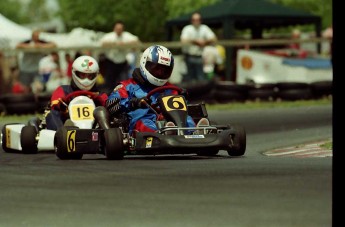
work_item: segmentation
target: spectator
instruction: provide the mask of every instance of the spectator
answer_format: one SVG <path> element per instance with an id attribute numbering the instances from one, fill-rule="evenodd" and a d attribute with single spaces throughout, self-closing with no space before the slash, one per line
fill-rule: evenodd
<path id="1" fill-rule="evenodd" d="M 39 66 L 39 62 L 45 55 L 44 53 L 40 52 L 24 52 L 21 61 L 19 65 L 19 81 L 24 85 L 29 88 L 34 81 L 34 79 L 38 77 L 39 76 L 39 72 L 38 68 Z M 56 47 L 56 44 L 52 42 L 47 42 L 39 38 L 41 32 L 37 30 L 32 31 L 32 35 L 31 39 L 22 42 L 18 44 L 17 44 L 16 48 L 19 49 L 39 49 L 52 48 Z"/>
<path id="2" fill-rule="evenodd" d="M 182 30 L 180 39 L 183 45 L 182 50 L 185 56 L 185 60 L 187 68 L 187 74 L 184 76 L 183 81 L 201 81 L 207 79 L 204 73 L 203 68 L 203 62 L 202 55 L 204 47 L 208 45 L 214 44 L 217 38 L 214 32 L 206 25 L 202 23 L 201 13 L 196 12 L 192 14 L 191 19 L 191 24 L 185 26 Z"/>
<path id="3" fill-rule="evenodd" d="M 211 80 L 213 79 L 215 75 L 216 67 L 221 64 L 222 64 L 223 60 L 219 52 L 217 47 L 214 45 L 207 45 L 209 46 L 205 46 L 205 47 L 202 54 L 203 60 L 203 70 L 207 77 L 207 79 Z"/>
<path id="4" fill-rule="evenodd" d="M 73 60 L 70 54 L 68 53 L 66 53 L 65 56 L 65 60 L 67 65 L 66 70 L 66 76 L 71 79 L 72 77 L 72 68 Z"/>
<path id="5" fill-rule="evenodd" d="M 53 71 L 59 70 L 59 56 L 57 52 L 52 52 L 52 53 L 42 58 L 39 62 L 39 73 L 41 77 L 40 80 L 43 84 L 46 84 L 48 81 Z"/>
<path id="6" fill-rule="evenodd" d="M 295 29 L 292 31 L 291 38 L 292 39 L 300 39 L 301 35 L 301 33 L 299 29 Z M 292 43 L 288 46 L 290 47 L 288 48 L 295 49 L 299 50 L 300 48 L 300 43 Z"/>
<path id="7" fill-rule="evenodd" d="M 329 54 L 331 59 L 331 63 L 333 63 L 333 27 L 331 26 L 327 28 L 326 29 L 322 34 L 322 37 L 329 39 L 330 43 L 329 44 L 329 49 L 327 54 Z"/>
<path id="8" fill-rule="evenodd" d="M 288 47 L 287 53 L 284 54 L 288 56 L 286 57 L 299 58 L 305 58 L 308 56 L 308 52 L 302 48 L 301 49 L 301 45 L 298 41 L 297 43 L 291 43 Z M 298 29 L 294 29 L 291 34 L 291 39 L 294 40 L 294 39 L 297 40 L 301 39 L 301 31 Z"/>
<path id="9" fill-rule="evenodd" d="M 105 81 L 106 87 L 107 92 L 111 92 L 115 87 L 117 83 L 128 78 L 129 66 L 126 57 L 130 51 L 129 47 L 128 49 L 122 48 L 128 45 L 139 44 L 139 38 L 136 36 L 126 31 L 125 30 L 125 24 L 121 21 L 117 21 L 114 26 L 113 32 L 108 33 L 103 36 L 100 40 L 102 47 L 114 47 L 110 51 L 106 52 L 105 73 L 104 77 Z M 123 47 L 121 48 L 115 48 L 117 47 Z"/>
<path id="10" fill-rule="evenodd" d="M 12 80 L 11 85 L 11 92 L 14 94 L 19 94 L 28 93 L 29 91 L 28 87 L 24 86 L 19 80 L 19 71 L 17 67 L 11 67 L 11 76 Z"/>

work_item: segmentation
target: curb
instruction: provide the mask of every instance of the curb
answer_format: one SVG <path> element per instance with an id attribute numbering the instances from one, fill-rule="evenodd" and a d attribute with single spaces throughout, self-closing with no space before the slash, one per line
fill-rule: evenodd
<path id="1" fill-rule="evenodd" d="M 324 140 L 307 143 L 299 145 L 276 149 L 264 152 L 263 155 L 269 156 L 272 157 L 292 157 L 301 158 L 320 157 L 332 157 L 333 153 L 332 149 L 323 148 L 320 146 L 326 143 L 332 142 L 332 139 L 327 139 L 329 140 Z"/>

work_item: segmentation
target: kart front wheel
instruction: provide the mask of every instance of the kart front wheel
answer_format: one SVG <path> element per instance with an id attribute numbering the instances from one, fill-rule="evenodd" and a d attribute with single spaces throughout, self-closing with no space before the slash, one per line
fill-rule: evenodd
<path id="1" fill-rule="evenodd" d="M 22 149 L 23 153 L 28 154 L 34 154 L 38 153 L 36 137 L 37 135 L 37 131 L 35 126 L 24 126 L 21 131 L 20 138 Z"/>
<path id="2" fill-rule="evenodd" d="M 244 127 L 240 126 L 234 126 L 233 128 L 235 132 L 235 135 L 229 135 L 233 137 L 229 139 L 231 139 L 233 143 L 231 147 L 227 150 L 229 156 L 240 156 L 244 155 L 246 148 L 246 133 Z"/>
<path id="3" fill-rule="evenodd" d="M 122 132 L 120 128 L 112 128 L 105 130 L 104 134 L 105 140 L 105 154 L 107 158 L 107 159 L 114 160 L 122 160 L 124 156 L 124 151 L 123 136 Z"/>
<path id="4" fill-rule="evenodd" d="M 67 136 L 68 128 L 77 128 L 75 127 L 61 127 L 56 131 L 54 139 L 54 143 L 55 153 L 58 158 L 62 160 L 75 159 L 73 160 L 82 159 L 83 155 L 83 153 L 71 152 L 68 151 L 72 149 L 69 149 L 68 146 L 69 146 Z"/>

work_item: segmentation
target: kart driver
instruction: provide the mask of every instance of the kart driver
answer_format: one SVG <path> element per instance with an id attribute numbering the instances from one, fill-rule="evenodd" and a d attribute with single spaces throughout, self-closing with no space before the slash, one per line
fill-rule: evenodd
<path id="1" fill-rule="evenodd" d="M 147 48 L 143 53 L 140 60 L 140 68 L 135 68 L 130 79 L 120 82 L 109 96 L 106 102 L 106 107 L 112 116 L 120 116 L 127 112 L 129 119 L 129 126 L 128 130 L 131 135 L 135 136 L 135 132 L 154 132 L 158 130 L 156 123 L 157 117 L 155 113 L 145 105 L 143 104 L 142 99 L 144 98 L 147 103 L 153 104 L 157 103 L 157 98 L 160 94 L 158 93 L 152 94 L 149 101 L 145 98 L 149 92 L 157 87 L 171 85 L 173 85 L 168 81 L 172 73 L 174 65 L 174 58 L 170 50 L 163 46 L 158 45 L 154 45 Z M 187 127 L 195 127 L 195 123 L 191 116 L 187 116 Z M 178 92 L 171 89 L 164 90 L 164 95 L 174 94 L 178 94 Z M 197 125 L 209 125 L 207 118 L 202 118 Z M 175 126 L 173 122 L 167 122 L 166 126 Z"/>
<path id="2" fill-rule="evenodd" d="M 96 82 L 99 71 L 99 66 L 96 60 L 92 57 L 86 55 L 82 55 L 74 60 L 72 67 L 72 79 L 70 85 L 62 85 L 56 88 L 51 97 L 50 104 L 51 109 L 46 118 L 47 129 L 56 130 L 61 127 L 68 118 L 67 110 L 67 106 L 61 100 L 69 94 L 73 92 L 82 90 L 96 93 L 99 95 L 95 98 L 93 100 L 96 106 L 104 106 L 106 101 L 108 97 L 106 93 L 99 94 L 95 84 Z"/>

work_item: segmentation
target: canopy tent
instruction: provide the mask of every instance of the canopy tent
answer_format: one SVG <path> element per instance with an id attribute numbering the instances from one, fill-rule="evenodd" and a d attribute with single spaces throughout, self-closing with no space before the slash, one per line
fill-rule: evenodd
<path id="1" fill-rule="evenodd" d="M 95 46 L 99 45 L 97 41 L 103 33 L 93 31 L 81 28 L 74 28 L 71 32 L 67 33 L 52 33 L 42 32 L 40 37 L 47 41 L 51 41 L 56 43 L 58 47 L 68 48 L 69 47 Z M 0 49 L 13 49 L 20 42 L 31 38 L 32 30 L 23 26 L 19 25 L 0 14 Z"/>
<path id="2" fill-rule="evenodd" d="M 315 32 L 317 37 L 320 37 L 321 33 L 321 17 L 287 7 L 264 0 L 223 0 L 212 5 L 204 7 L 198 10 L 202 16 L 203 23 L 208 25 L 212 28 L 223 28 L 223 35 L 222 39 L 229 39 L 234 38 L 235 30 L 251 29 L 252 39 L 258 39 L 262 38 L 263 29 L 267 29 L 299 25 L 306 25 L 311 24 L 315 26 Z M 173 40 L 174 31 L 183 29 L 181 28 L 189 23 L 192 12 L 167 21 L 166 25 L 168 40 Z M 233 48 L 227 46 L 227 59 L 232 59 L 228 56 L 232 56 Z M 227 77 L 230 78 L 231 71 L 230 67 L 227 67 Z M 229 62 L 227 66 L 231 65 Z"/>
<path id="3" fill-rule="evenodd" d="M 27 28 L 17 24 L 14 22 L 10 20 L 5 17 L 0 13 L 0 49 L 3 48 L 8 48 L 13 47 L 19 42 L 23 40 L 28 39 L 31 37 L 31 30 Z"/>

